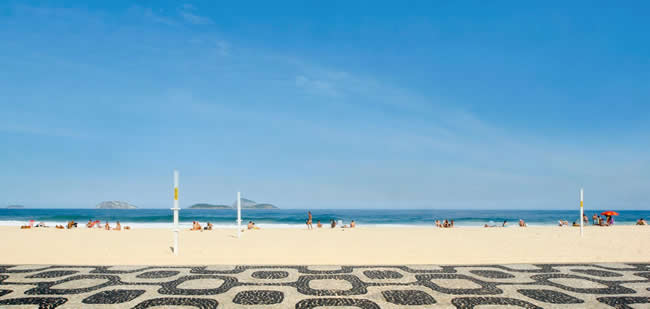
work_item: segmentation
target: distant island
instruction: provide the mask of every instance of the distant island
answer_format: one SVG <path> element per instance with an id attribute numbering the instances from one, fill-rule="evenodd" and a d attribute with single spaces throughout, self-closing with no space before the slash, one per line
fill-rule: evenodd
<path id="1" fill-rule="evenodd" d="M 203 203 L 199 203 L 190 206 L 189 209 L 233 209 L 229 206 L 227 205 L 219 205 Z"/>
<path id="2" fill-rule="evenodd" d="M 241 198 L 241 205 L 242 209 L 279 209 L 276 206 L 268 203 L 258 203 L 249 199 Z M 188 209 L 237 209 L 237 202 L 235 201 L 232 206 L 224 205 L 213 204 L 203 203 L 199 203 L 189 206 Z"/>
<path id="3" fill-rule="evenodd" d="M 9 205 L 5 208 L 10 209 L 22 209 L 26 207 L 22 205 L 21 205 Z"/>
<path id="4" fill-rule="evenodd" d="M 278 207 L 268 203 L 258 203 L 249 199 L 241 198 L 241 208 L 244 209 L 278 209 Z M 237 201 L 236 201 L 232 204 L 232 208 L 236 209 L 237 205 Z"/>
<path id="5" fill-rule="evenodd" d="M 131 205 L 125 202 L 119 201 L 105 201 L 96 205 L 95 209 L 137 209 L 137 207 L 133 205 Z"/>

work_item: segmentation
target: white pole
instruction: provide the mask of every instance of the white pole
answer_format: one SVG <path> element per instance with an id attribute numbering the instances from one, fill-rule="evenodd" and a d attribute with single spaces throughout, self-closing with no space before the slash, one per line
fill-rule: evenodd
<path id="1" fill-rule="evenodd" d="M 174 170 L 174 195 L 173 206 L 174 206 L 171 210 L 173 211 L 174 229 L 174 245 L 173 250 L 175 255 L 178 255 L 178 251 L 179 229 L 179 209 L 180 211 L 178 199 L 179 189 L 179 174 L 177 170 Z"/>
<path id="2" fill-rule="evenodd" d="M 239 191 L 237 194 L 237 224 L 238 238 L 240 238 L 241 234 L 241 195 Z"/>
<path id="3" fill-rule="evenodd" d="M 580 192 L 580 232 L 581 238 L 583 235 L 583 224 L 584 224 L 583 220 L 584 216 L 583 204 L 583 190 L 581 187 Z"/>

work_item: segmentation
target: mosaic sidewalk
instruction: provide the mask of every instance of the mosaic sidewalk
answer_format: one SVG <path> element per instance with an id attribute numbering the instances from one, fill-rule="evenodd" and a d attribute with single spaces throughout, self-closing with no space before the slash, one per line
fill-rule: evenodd
<path id="1" fill-rule="evenodd" d="M 338 307 L 370 309 L 379 308 L 470 308 L 487 305 L 492 308 L 507 306 L 525 308 L 650 308 L 650 264 L 633 264 L 534 264 L 451 266 L 421 265 L 397 266 L 129 266 L 88 266 L 0 265 L 0 308 L 11 308 L 15 305 L 21 308 L 181 308 L 334 308 Z"/>

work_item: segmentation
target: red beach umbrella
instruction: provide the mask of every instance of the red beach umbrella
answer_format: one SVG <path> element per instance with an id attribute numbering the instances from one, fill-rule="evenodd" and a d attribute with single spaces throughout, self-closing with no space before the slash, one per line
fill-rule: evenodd
<path id="1" fill-rule="evenodd" d="M 604 211 L 606 212 L 602 212 L 601 215 L 606 216 L 618 216 L 619 214 L 617 212 L 613 211 Z"/>

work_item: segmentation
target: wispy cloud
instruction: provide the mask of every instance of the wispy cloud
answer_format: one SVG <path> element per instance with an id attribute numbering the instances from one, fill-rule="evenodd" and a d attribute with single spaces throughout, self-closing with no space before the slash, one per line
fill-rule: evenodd
<path id="1" fill-rule="evenodd" d="M 295 84 L 296 86 L 312 93 L 323 95 L 332 96 L 338 96 L 339 94 L 332 83 L 328 81 L 323 80 L 315 79 L 302 75 L 295 76 Z"/>
<path id="2" fill-rule="evenodd" d="M 215 23 L 208 17 L 202 16 L 197 13 L 197 9 L 191 4 L 183 4 L 179 10 L 180 15 L 186 22 L 197 25 L 207 25 Z"/>
<path id="3" fill-rule="evenodd" d="M 141 8 L 143 16 L 147 19 L 155 23 L 159 23 L 169 25 L 177 25 L 178 23 L 172 19 L 159 14 L 155 12 L 154 11 L 153 9 L 149 8 Z"/>

